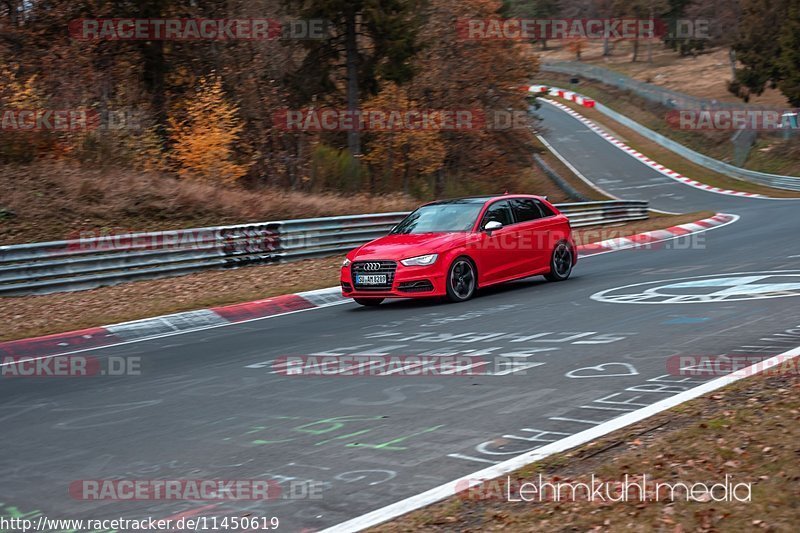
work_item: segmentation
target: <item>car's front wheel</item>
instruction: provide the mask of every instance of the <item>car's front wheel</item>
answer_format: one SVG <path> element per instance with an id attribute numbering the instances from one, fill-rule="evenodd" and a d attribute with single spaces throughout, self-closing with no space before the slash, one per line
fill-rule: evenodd
<path id="1" fill-rule="evenodd" d="M 355 302 L 363 306 L 378 306 L 385 298 L 354 298 Z"/>
<path id="2" fill-rule="evenodd" d="M 477 284 L 477 277 L 475 268 L 472 262 L 466 257 L 458 257 L 452 264 L 448 272 L 446 289 L 447 293 L 447 299 L 452 302 L 460 302 L 468 300 L 474 295 Z"/>
<path id="3" fill-rule="evenodd" d="M 545 274 L 545 278 L 550 281 L 562 281 L 569 278 L 573 267 L 573 250 L 567 243 L 562 241 L 557 244 L 552 253 L 550 265 L 550 272 Z"/>

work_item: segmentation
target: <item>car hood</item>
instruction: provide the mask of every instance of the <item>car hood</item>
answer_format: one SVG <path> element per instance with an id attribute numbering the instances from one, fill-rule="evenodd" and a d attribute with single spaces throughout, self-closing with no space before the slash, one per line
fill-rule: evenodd
<path id="1" fill-rule="evenodd" d="M 378 259 L 398 260 L 442 251 L 454 246 L 465 242 L 469 234 L 462 232 L 456 233 L 395 234 L 391 234 L 370 242 L 357 249 L 353 260 Z"/>

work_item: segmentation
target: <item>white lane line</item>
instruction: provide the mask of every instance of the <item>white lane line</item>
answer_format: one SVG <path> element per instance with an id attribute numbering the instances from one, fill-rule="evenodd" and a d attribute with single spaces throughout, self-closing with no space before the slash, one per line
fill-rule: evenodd
<path id="1" fill-rule="evenodd" d="M 277 363 L 272 366 L 277 369 L 270 372 L 270 374 L 281 374 L 290 376 L 303 375 L 317 375 L 321 376 L 342 374 L 346 372 L 354 370 L 367 365 L 371 365 L 377 363 L 376 361 L 368 362 L 341 369 L 336 368 L 337 361 L 321 361 L 316 363 L 310 364 L 301 360 L 294 360 L 287 363 Z"/>
<path id="2" fill-rule="evenodd" d="M 546 364 L 542 362 L 513 362 L 505 364 L 508 365 L 508 369 L 490 374 L 493 376 L 501 376 L 523 371 L 539 366 Z"/>
<path id="3" fill-rule="evenodd" d="M 570 418 L 566 417 L 549 417 L 549 421 L 550 420 L 581 423 L 591 425 L 600 425 L 602 422 L 579 419 Z"/>
<path id="4" fill-rule="evenodd" d="M 537 135 L 537 137 L 547 149 L 575 174 L 580 179 L 593 189 L 602 194 L 613 199 L 622 201 L 622 199 L 603 189 L 587 178 L 565 158 L 549 143 L 541 135 Z M 649 208 L 652 211 L 664 214 L 677 215 L 682 213 L 676 213 Z M 620 182 L 623 180 L 606 180 L 606 183 L 611 183 Z"/>
<path id="5" fill-rule="evenodd" d="M 461 372 L 469 370 L 473 368 L 484 366 L 488 364 L 488 361 L 484 361 L 463 366 L 459 366 L 455 368 L 448 370 L 440 372 L 440 375 L 449 375 L 454 374 L 457 372 Z"/>
<path id="6" fill-rule="evenodd" d="M 387 371 L 377 374 L 379 376 L 385 376 L 392 375 L 396 373 L 403 372 L 422 366 L 428 366 L 434 363 L 431 361 L 425 361 L 427 362 L 410 363 L 406 365 Z"/>
<path id="7" fill-rule="evenodd" d="M 325 304 L 315 307 L 245 320 L 237 322 L 230 322 L 205 326 L 184 330 L 164 333 L 140 339 L 134 339 L 113 344 L 89 348 L 85 348 L 51 355 L 30 358 L 31 361 L 35 361 L 90 351 L 112 348 L 129 344 L 153 340 L 190 333 L 194 333 L 207 330 L 280 317 L 308 311 L 316 310 L 343 304 L 354 304 L 355 302 L 348 299 Z M 661 239 L 640 244 L 634 243 L 627 247 L 612 249 L 583 256 L 580 260 L 585 260 L 590 258 L 620 251 L 652 245 L 658 243 L 682 238 L 722 228 L 740 220 L 740 215 L 718 214 L 733 217 L 728 222 L 692 233 Z M 329 287 L 318 291 L 339 291 L 339 287 Z M 13 362 L 0 363 L 0 367 L 18 364 Z M 109 326 L 101 326 L 106 328 Z"/>
<path id="8" fill-rule="evenodd" d="M 761 195 L 755 196 L 747 196 L 748 192 L 729 190 L 708 185 L 671 170 L 643 154 L 637 155 L 632 152 L 638 152 L 609 133 L 595 122 L 582 115 L 568 106 L 542 97 L 541 100 L 559 109 L 588 127 L 589 131 L 593 132 L 633 158 L 675 181 L 699 190 L 703 190 L 717 194 L 757 200 L 781 200 L 798 201 L 800 198 L 794 197 L 773 197 Z M 624 127 L 630 127 L 620 123 L 613 117 L 605 115 Z M 675 176 L 680 174 L 686 181 Z M 725 176 L 731 177 L 724 173 L 719 173 Z M 589 124 L 599 129 L 593 129 Z M 652 165 L 645 160 L 651 160 Z M 596 109 L 602 113 L 599 108 Z"/>
<path id="9" fill-rule="evenodd" d="M 547 141 L 541 135 L 537 135 L 537 137 L 547 149 L 575 174 L 580 179 L 593 189 L 602 194 L 616 200 L 622 200 L 622 199 L 601 188 L 593 182 L 587 178 L 579 171 L 565 158 Z M 652 208 L 649 209 L 653 211 L 664 214 L 677 215 L 682 213 L 677 213 L 659 210 Z M 609 180 L 606 182 L 614 182 L 621 181 L 623 180 Z"/>
<path id="10" fill-rule="evenodd" d="M 544 138 L 542 135 L 536 135 L 537 139 L 539 139 L 541 143 L 571 171 L 587 185 L 596 191 L 606 196 L 616 200 L 620 200 L 622 199 L 603 189 L 587 178 L 578 170 L 565 158 L 549 143 Z"/>
<path id="11" fill-rule="evenodd" d="M 626 189 L 638 189 L 651 188 L 668 186 L 673 184 L 673 182 L 669 181 L 670 182 L 666 181 L 662 183 L 645 185 L 633 186 L 626 187 Z"/>
<path id="12" fill-rule="evenodd" d="M 654 415 L 755 374 L 762 372 L 780 364 L 788 359 L 800 356 L 800 346 L 789 351 L 728 375 L 707 382 L 696 387 L 642 408 L 524 454 L 449 482 L 419 494 L 323 530 L 318 533 L 331 533 L 354 532 L 374 526 L 455 495 L 457 490 L 463 490 L 477 485 L 486 480 L 493 479 L 512 472 L 533 463 L 600 438 L 612 432 L 644 420 Z"/>

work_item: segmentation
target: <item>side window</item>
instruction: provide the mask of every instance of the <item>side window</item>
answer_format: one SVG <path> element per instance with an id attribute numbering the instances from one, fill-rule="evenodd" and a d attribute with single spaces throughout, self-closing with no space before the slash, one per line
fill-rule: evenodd
<path id="1" fill-rule="evenodd" d="M 535 220 L 541 218 L 543 216 L 538 203 L 531 199 L 516 199 L 511 201 L 515 217 L 517 222 L 525 222 Z"/>
<path id="2" fill-rule="evenodd" d="M 505 226 L 510 225 L 514 223 L 509 202 L 505 200 L 491 204 L 484 216 L 483 220 L 481 224 L 481 229 L 487 223 L 491 221 L 496 221 L 501 223 Z"/>
<path id="3" fill-rule="evenodd" d="M 538 200 L 534 200 L 534 202 L 538 205 L 542 212 L 544 217 L 548 217 L 555 216 L 555 211 L 554 213 L 552 209 L 542 202 Z"/>

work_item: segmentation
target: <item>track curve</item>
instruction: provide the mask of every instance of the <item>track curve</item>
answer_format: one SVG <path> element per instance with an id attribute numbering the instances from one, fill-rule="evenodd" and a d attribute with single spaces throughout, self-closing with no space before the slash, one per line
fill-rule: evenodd
<path id="1" fill-rule="evenodd" d="M 3 420 L 0 501 L 24 512 L 40 512 L 50 517 L 91 518 L 197 516 L 278 516 L 286 532 L 330 526 L 496 463 L 696 385 L 695 381 L 667 374 L 666 359 L 676 355 L 705 355 L 760 350 L 778 353 L 778 342 L 800 343 L 800 336 L 772 337 L 800 325 L 797 297 L 727 299 L 691 306 L 676 302 L 645 306 L 591 297 L 634 284 L 670 285 L 672 280 L 724 278 L 745 291 L 757 283 L 784 286 L 788 276 L 800 273 L 799 204 L 725 196 L 694 189 L 670 179 L 621 152 L 567 114 L 545 105 L 540 111 L 547 127 L 544 138 L 586 176 L 618 197 L 648 200 L 660 210 L 683 212 L 711 209 L 741 216 L 737 223 L 711 231 L 689 243 L 603 254 L 580 262 L 570 282 L 553 284 L 533 278 L 484 292 L 475 300 L 456 305 L 400 301 L 369 310 L 348 304 L 95 351 L 98 357 L 141 357 L 142 375 L 70 380 L 3 379 L 0 394 Z M 487 358 L 502 355 L 529 365 L 524 372 L 468 377 L 295 377 L 272 373 L 272 363 L 283 355 L 459 353 Z M 287 490 L 303 480 L 323 489 L 321 498 L 282 499 L 268 502 L 81 501 L 71 498 L 66 490 L 75 479 L 277 479 Z M 699 283 L 696 289 L 716 294 L 718 289 Z"/>

